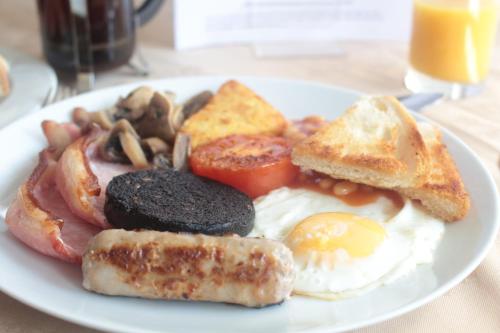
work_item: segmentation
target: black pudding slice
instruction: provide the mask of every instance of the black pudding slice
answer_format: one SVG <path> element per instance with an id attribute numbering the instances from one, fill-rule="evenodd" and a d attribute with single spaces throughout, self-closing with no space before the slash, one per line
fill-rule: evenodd
<path id="1" fill-rule="evenodd" d="M 254 224 L 255 212 L 252 200 L 245 194 L 229 186 L 187 173 L 179 172 L 172 170 L 148 170 L 124 174 L 113 178 L 107 187 L 104 211 L 109 223 L 115 227 L 127 229 L 149 229 L 161 231 L 200 233 L 211 235 L 223 235 L 229 233 L 235 233 L 245 237 L 252 229 Z"/>

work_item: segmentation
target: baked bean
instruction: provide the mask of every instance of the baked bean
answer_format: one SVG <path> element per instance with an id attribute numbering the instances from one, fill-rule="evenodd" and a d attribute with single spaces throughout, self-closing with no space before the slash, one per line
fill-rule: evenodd
<path id="1" fill-rule="evenodd" d="M 304 173 L 300 173 L 299 176 L 299 181 L 304 182 L 308 179 L 307 175 Z"/>
<path id="2" fill-rule="evenodd" d="M 321 189 L 326 190 L 331 188 L 334 184 L 334 180 L 331 178 L 322 178 L 318 183 L 318 185 Z"/>
<path id="3" fill-rule="evenodd" d="M 358 190 L 358 184 L 348 181 L 341 181 L 334 185 L 333 190 L 335 195 L 339 196 L 343 196 L 348 195 Z"/>

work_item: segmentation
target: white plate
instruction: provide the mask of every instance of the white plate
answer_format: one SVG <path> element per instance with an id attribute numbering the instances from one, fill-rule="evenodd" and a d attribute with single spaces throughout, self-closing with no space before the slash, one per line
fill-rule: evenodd
<path id="1" fill-rule="evenodd" d="M 30 56 L 14 50 L 5 48 L 0 48 L 0 53 L 7 61 L 10 68 L 9 75 L 11 86 L 11 91 L 9 95 L 4 98 L 0 98 L 0 128 L 28 113 L 39 110 L 44 100 L 51 100 L 56 92 L 57 86 L 57 77 L 53 69 L 45 63 Z"/>
<path id="2" fill-rule="evenodd" d="M 472 210 L 464 221 L 447 225 L 444 237 L 437 251 L 434 264 L 419 267 L 413 274 L 394 283 L 357 298 L 333 302 L 295 297 L 281 305 L 260 309 L 251 309 L 223 304 L 162 301 L 103 296 L 85 291 L 81 286 L 81 273 L 79 268 L 38 254 L 15 240 L 7 231 L 4 223 L 0 222 L 0 288 L 9 295 L 33 307 L 66 320 L 105 330 L 125 332 L 274 332 L 330 332 L 357 328 L 386 320 L 414 309 L 441 295 L 462 280 L 477 267 L 491 245 L 499 227 L 498 197 L 493 180 L 475 154 L 449 131 L 443 129 L 445 140 L 459 167 L 472 200 Z M 16 122 L 0 132 L 0 155 L 3 161 L 0 165 L 0 198 L 10 195 L 35 164 L 37 152 L 43 148 L 44 142 L 39 126 L 41 119 L 67 120 L 72 106 L 84 106 L 91 110 L 108 106 L 114 103 L 118 96 L 127 94 L 137 83 L 84 94 L 51 106 Z M 300 118 L 309 114 L 319 114 L 332 119 L 344 111 L 359 95 L 355 92 L 315 83 L 261 78 L 241 77 L 241 81 L 253 89 L 290 118 Z M 182 100 L 204 89 L 216 90 L 227 78 L 219 77 L 197 77 L 146 82 L 155 88 L 175 91 Z"/>

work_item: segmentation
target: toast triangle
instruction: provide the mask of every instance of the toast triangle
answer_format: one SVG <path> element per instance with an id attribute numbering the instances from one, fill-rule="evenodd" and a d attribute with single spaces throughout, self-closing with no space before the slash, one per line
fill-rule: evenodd
<path id="1" fill-rule="evenodd" d="M 292 153 L 292 162 L 306 169 L 310 169 L 327 174 L 335 178 L 346 179 L 355 182 L 383 188 L 404 188 L 418 186 L 424 182 L 429 166 L 429 155 L 415 121 L 402 104 L 393 97 L 379 96 L 364 97 L 348 109 L 345 113 L 317 132 L 294 146 Z"/>

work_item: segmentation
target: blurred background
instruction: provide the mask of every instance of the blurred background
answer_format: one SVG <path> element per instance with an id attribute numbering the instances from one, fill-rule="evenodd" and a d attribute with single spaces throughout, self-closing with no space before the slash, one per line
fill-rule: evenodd
<path id="1" fill-rule="evenodd" d="M 138 75 L 147 73 L 150 78 L 208 74 L 261 75 L 313 79 L 346 86 L 370 93 L 400 93 L 406 90 L 402 83 L 409 66 L 408 56 L 412 30 L 413 0 L 382 0 L 377 2 L 362 0 L 320 0 L 316 1 L 298 0 L 291 1 L 275 0 L 170 0 L 162 3 L 143 26 L 136 29 L 137 48 L 132 57 L 132 63 L 136 69 L 124 66 L 108 71 L 98 71 L 97 79 L 92 88 L 106 86 L 121 82 L 136 80 Z M 41 60 L 44 56 L 40 28 L 54 17 L 44 17 L 44 13 L 57 11 L 47 3 L 57 7 L 59 0 L 47 1 L 25 1 L 3 0 L 0 4 L 0 46 L 17 50 Z M 144 1 L 133 0 L 135 7 L 139 7 Z M 79 4 L 81 0 L 65 1 L 60 2 Z M 454 0 L 462 5 L 469 5 L 463 0 Z M 229 53 L 234 61 L 226 61 Z M 436 0 L 448 3 L 452 0 Z"/>

